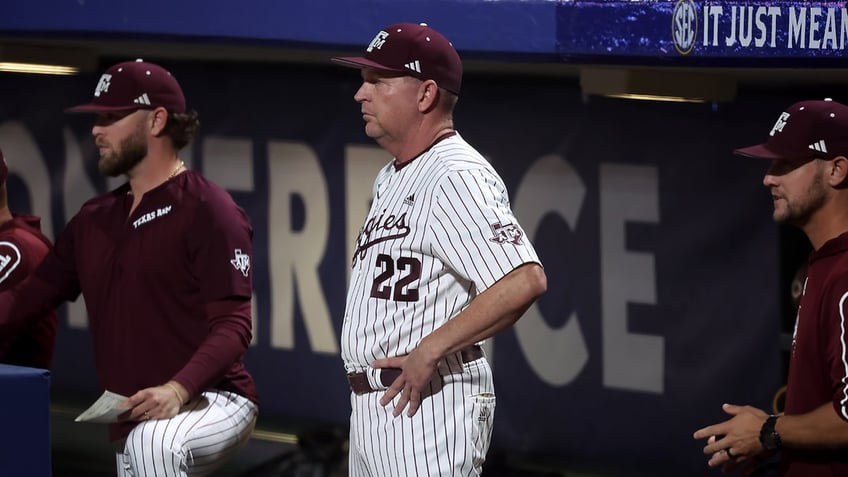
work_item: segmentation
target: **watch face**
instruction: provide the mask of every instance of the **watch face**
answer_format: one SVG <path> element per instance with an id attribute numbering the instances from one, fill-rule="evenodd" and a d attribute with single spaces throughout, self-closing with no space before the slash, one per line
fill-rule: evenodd
<path id="1" fill-rule="evenodd" d="M 780 435 L 774 430 L 777 417 L 775 416 L 770 416 L 763 425 L 760 434 L 760 442 L 766 450 L 777 450 L 781 445 Z"/>
<path id="2" fill-rule="evenodd" d="M 775 435 L 772 431 L 763 436 L 762 443 L 767 450 L 774 450 L 777 448 L 777 444 L 775 440 Z"/>

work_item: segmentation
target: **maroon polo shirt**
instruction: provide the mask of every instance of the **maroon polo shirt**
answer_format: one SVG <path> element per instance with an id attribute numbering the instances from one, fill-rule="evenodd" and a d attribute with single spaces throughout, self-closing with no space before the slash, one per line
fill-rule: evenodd
<path id="1" fill-rule="evenodd" d="M 257 402 L 254 382 L 241 361 L 251 339 L 252 230 L 245 212 L 235 204 L 229 194 L 194 171 L 187 171 L 146 193 L 130 215 L 132 200 L 128 185 L 88 201 L 66 226 L 29 285 L 13 293 L 13 299 L 0 294 L 0 318 L 9 302 L 30 312 L 62 299 L 74 300 L 81 291 L 88 313 L 98 379 L 104 389 L 128 396 L 144 388 L 161 385 L 172 378 L 185 386 L 192 397 L 209 388 L 231 391 Z M 112 439 L 125 436 L 136 423 L 111 426 Z M 0 334 L 16 325 L 12 323 L 0 323 Z"/>
<path id="2" fill-rule="evenodd" d="M 13 219 L 0 224 L 0 291 L 4 291 L 12 288 L 33 273 L 52 246 L 50 240 L 42 234 L 40 227 L 40 217 L 24 214 L 13 214 Z M 29 324 L 17 335 L 0 341 L 0 362 L 13 365 L 50 369 L 54 346 L 57 322 L 55 309 L 51 309 Z"/>
<path id="3" fill-rule="evenodd" d="M 808 413 L 824 405 L 831 405 L 836 413 L 848 424 L 848 331 L 848 251 L 848 232 L 829 241 L 810 255 L 808 263 L 808 274 L 798 313 L 792 347 L 784 410 L 787 416 Z M 848 476 L 848 453 L 843 449 L 832 451 L 807 451 L 786 448 L 783 453 L 783 475 L 796 477 L 819 476 Z"/>

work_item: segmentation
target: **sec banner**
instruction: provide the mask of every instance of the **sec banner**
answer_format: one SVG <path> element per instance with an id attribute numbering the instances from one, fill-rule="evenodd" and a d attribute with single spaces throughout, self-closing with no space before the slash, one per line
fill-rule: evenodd
<path id="1" fill-rule="evenodd" d="M 706 1 L 678 0 L 658 2 L 561 2 L 557 9 L 557 35 L 560 53 L 564 58 L 585 57 L 625 57 L 678 59 L 683 64 L 701 59 L 710 60 L 710 64 L 737 63 L 741 60 L 755 58 L 774 61 L 790 59 L 826 65 L 842 58 L 848 41 L 848 6 L 843 2 L 775 1 Z M 746 66 L 763 66 L 747 62 Z M 596 25 L 609 25 L 603 29 Z"/>

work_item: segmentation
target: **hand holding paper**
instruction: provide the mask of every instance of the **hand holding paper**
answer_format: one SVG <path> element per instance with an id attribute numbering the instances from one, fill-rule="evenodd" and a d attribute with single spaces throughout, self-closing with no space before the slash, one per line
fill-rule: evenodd
<path id="1" fill-rule="evenodd" d="M 128 399 L 124 396 L 106 390 L 91 406 L 75 418 L 75 422 L 112 423 L 118 422 L 118 417 L 128 411 L 129 407 L 119 405 Z"/>

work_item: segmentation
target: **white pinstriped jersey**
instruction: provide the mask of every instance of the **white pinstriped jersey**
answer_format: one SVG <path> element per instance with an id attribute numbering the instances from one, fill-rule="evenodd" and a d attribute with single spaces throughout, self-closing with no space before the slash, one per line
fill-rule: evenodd
<path id="1" fill-rule="evenodd" d="M 376 359 L 409 354 L 420 340 L 464 309 L 473 298 L 520 265 L 530 262 L 539 262 L 536 252 L 511 211 L 506 187 L 494 168 L 457 133 L 440 141 L 398 170 L 392 161 L 378 173 L 374 186 L 372 207 L 358 237 L 353 260 L 341 338 L 342 358 L 348 372 L 362 371 Z"/>

